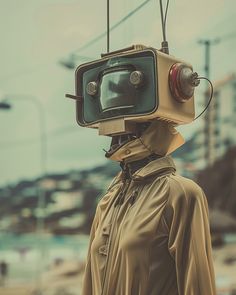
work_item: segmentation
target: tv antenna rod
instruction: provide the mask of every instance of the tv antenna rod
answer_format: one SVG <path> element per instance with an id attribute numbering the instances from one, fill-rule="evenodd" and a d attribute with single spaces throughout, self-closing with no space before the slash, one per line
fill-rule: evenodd
<path id="1" fill-rule="evenodd" d="M 169 4 L 169 0 L 167 0 L 167 2 L 165 12 L 165 16 L 164 14 L 162 2 L 162 0 L 158 1 L 160 2 L 161 21 L 162 25 L 162 30 L 163 40 L 161 44 L 161 51 L 164 53 L 169 54 L 168 40 L 167 42 L 166 38 L 166 27 L 167 15 Z"/>
<path id="2" fill-rule="evenodd" d="M 111 1 L 107 0 L 107 53 L 109 53 L 110 47 L 110 2 Z"/>

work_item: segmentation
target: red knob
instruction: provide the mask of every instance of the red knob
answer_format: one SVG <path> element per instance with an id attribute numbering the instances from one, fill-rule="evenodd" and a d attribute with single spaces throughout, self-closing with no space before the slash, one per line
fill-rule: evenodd
<path id="1" fill-rule="evenodd" d="M 192 97 L 194 93 L 194 88 L 199 85 L 199 81 L 197 73 L 194 73 L 191 67 L 185 64 L 181 63 L 175 63 L 171 68 L 169 74 L 169 86 L 172 96 L 179 102 L 184 102 L 188 101 Z"/>

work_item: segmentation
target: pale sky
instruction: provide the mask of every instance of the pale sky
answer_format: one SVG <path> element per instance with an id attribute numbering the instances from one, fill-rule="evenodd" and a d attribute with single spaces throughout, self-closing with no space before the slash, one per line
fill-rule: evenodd
<path id="1" fill-rule="evenodd" d="M 78 0 L 0 0 L 0 17 L 1 21 L 0 32 L 1 39 L 0 54 L 0 97 L 11 96 L 13 108 L 9 111 L 0 111 L 0 186 L 40 175 L 39 122 L 37 109 L 30 99 L 24 101 L 24 97 L 34 97 L 41 102 L 45 110 L 48 138 L 47 167 L 49 172 L 66 172 L 72 169 L 78 169 L 97 165 L 105 161 L 102 149 L 108 147 L 109 139 L 104 137 L 99 137 L 96 131 L 79 127 L 75 121 L 75 111 L 74 102 L 65 98 L 65 93 L 74 93 L 74 71 L 64 68 L 59 64 L 59 60 L 68 57 L 70 53 L 81 47 L 95 37 L 106 30 L 106 1 Z M 211 76 L 212 80 L 220 79 L 230 73 L 236 72 L 236 0 L 178 0 L 170 0 L 167 25 L 167 36 L 171 54 L 189 62 L 200 75 L 204 75 L 204 49 L 196 42 L 200 39 L 206 39 L 223 38 L 220 43 L 212 47 L 211 54 Z M 159 0 L 152 0 L 139 11 L 111 33 L 111 50 L 122 48 L 132 44 L 139 43 L 159 48 L 162 40 L 161 33 L 159 5 Z M 145 0 L 110 0 L 111 16 L 111 25 L 115 23 Z M 106 49 L 106 39 L 103 39 L 77 54 L 97 59 Z M 181 129 L 184 136 L 188 138 L 201 122 L 200 120 Z M 201 97 L 205 84 L 196 91 L 196 101 L 197 111 L 201 111 Z M 78 65 L 82 62 L 78 60 Z"/>

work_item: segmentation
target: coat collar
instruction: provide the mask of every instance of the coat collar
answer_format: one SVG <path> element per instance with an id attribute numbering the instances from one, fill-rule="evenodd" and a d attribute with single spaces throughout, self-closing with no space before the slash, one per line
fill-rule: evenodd
<path id="1" fill-rule="evenodd" d="M 109 155 L 109 159 L 120 162 L 124 161 L 127 163 L 139 160 L 147 157 L 152 154 L 156 154 L 160 156 L 166 156 L 170 154 L 184 143 L 184 140 L 180 133 L 176 130 L 172 124 L 162 121 L 155 120 L 151 124 L 140 137 L 132 140 L 123 145 L 113 153 Z"/>
<path id="2" fill-rule="evenodd" d="M 132 177 L 135 180 L 141 180 L 148 177 L 155 175 L 164 175 L 175 172 L 176 171 L 176 167 L 173 160 L 171 156 L 166 156 L 157 159 L 147 164 L 147 165 L 140 169 L 135 172 Z"/>
<path id="3" fill-rule="evenodd" d="M 135 181 L 141 181 L 152 176 L 161 176 L 176 172 L 176 167 L 173 160 L 171 156 L 165 156 L 154 160 L 150 162 L 146 165 L 135 172 L 131 175 L 131 179 Z M 127 179 L 127 175 L 125 175 L 125 173 L 120 172 L 115 180 L 119 181 L 123 179 Z"/>

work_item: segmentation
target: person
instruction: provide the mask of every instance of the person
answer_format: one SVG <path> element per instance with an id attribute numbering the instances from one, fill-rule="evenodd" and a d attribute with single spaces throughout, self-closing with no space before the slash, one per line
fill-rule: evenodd
<path id="1" fill-rule="evenodd" d="M 160 120 L 154 120 L 146 124 L 140 124 L 139 132 L 133 135 L 113 136 L 110 149 L 106 154 L 107 158 L 119 162 L 122 169 L 112 182 L 104 196 L 99 201 L 91 229 L 89 247 L 82 289 L 82 295 L 216 295 L 208 214 L 208 207 L 206 198 L 201 188 L 191 180 L 178 175 L 172 158 L 170 154 L 183 143 L 182 137 L 171 124 Z"/>
<path id="2" fill-rule="evenodd" d="M 0 262 L 0 285 L 3 285 L 4 287 L 6 280 L 6 279 L 8 275 L 8 265 L 4 260 Z"/>

